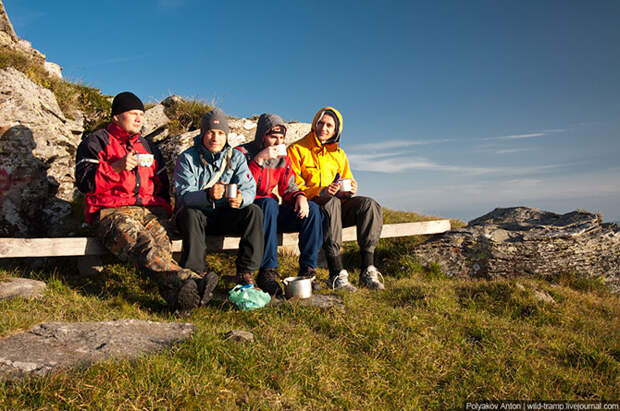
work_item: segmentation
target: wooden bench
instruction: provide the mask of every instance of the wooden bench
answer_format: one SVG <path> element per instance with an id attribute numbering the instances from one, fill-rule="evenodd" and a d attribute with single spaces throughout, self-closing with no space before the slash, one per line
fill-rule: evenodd
<path id="1" fill-rule="evenodd" d="M 0 238 L 0 258 L 47 257 L 74 256 L 98 256 L 108 254 L 107 250 L 101 246 L 97 239 L 93 237 L 64 237 L 62 238 Z M 432 221 L 394 224 L 385 224 L 380 238 L 405 237 L 403 236 L 438 234 L 449 231 L 451 227 L 449 220 L 436 220 Z M 239 244 L 239 237 L 217 236 L 208 236 L 207 246 L 209 250 L 216 251 L 237 249 Z M 292 233 L 279 235 L 279 245 L 288 248 L 295 249 L 298 244 L 298 233 Z M 348 227 L 343 230 L 343 241 L 356 241 L 356 227 Z M 180 239 L 172 242 L 173 252 L 180 252 L 182 243 Z"/>

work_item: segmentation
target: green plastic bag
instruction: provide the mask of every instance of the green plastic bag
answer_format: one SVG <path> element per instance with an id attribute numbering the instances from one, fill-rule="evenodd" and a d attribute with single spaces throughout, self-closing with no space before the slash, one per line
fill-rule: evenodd
<path id="1" fill-rule="evenodd" d="M 271 299 L 270 295 L 254 287 L 250 284 L 245 286 L 237 285 L 229 292 L 229 300 L 235 304 L 240 309 L 245 311 L 252 310 L 264 307 Z"/>

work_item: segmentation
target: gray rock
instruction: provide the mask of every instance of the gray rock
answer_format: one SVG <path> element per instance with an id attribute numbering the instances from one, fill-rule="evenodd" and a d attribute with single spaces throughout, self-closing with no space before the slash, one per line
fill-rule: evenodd
<path id="1" fill-rule="evenodd" d="M 73 172 L 75 161 L 75 154 L 79 139 L 71 130 L 68 121 L 60 109 L 52 92 L 32 82 L 22 73 L 12 68 L 0 70 L 0 187 L 2 202 L 0 206 L 0 236 L 32 236 L 61 235 L 65 218 L 70 215 L 70 205 L 75 193 Z"/>
<path id="2" fill-rule="evenodd" d="M 165 162 L 169 181 L 173 182 L 174 169 L 177 157 L 185 150 L 193 145 L 193 138 L 199 134 L 199 130 L 195 130 L 174 136 L 170 136 L 165 140 L 159 143 L 158 146 L 161 152 Z"/>
<path id="3" fill-rule="evenodd" d="M 20 278 L 9 278 L 0 280 L 0 300 L 18 297 L 31 298 L 41 298 L 46 288 L 46 284 L 44 282 L 35 280 Z"/>
<path id="4" fill-rule="evenodd" d="M 534 290 L 534 296 L 536 300 L 548 303 L 555 303 L 555 301 L 552 296 L 550 296 L 547 292 L 538 290 Z"/>
<path id="5" fill-rule="evenodd" d="M 81 366 L 86 367 L 93 363 L 113 358 L 133 359 L 144 353 L 162 349 L 190 337 L 194 329 L 194 325 L 186 323 L 165 323 L 137 320 L 121 320 L 119 321 L 69 323 L 57 322 L 45 323 L 35 326 L 31 330 L 0 340 L 0 379 L 15 379 L 31 375 L 40 376 L 58 370 Z"/>
<path id="6" fill-rule="evenodd" d="M 163 104 L 159 104 L 145 111 L 144 122 L 142 130 L 142 134 L 148 138 L 152 134 L 159 130 L 164 129 L 166 125 L 171 121 L 166 115 L 164 111 L 165 108 Z M 157 140 L 150 139 L 153 141 L 158 141 L 166 137 L 161 137 L 161 133 L 157 133 L 159 139 Z"/>
<path id="7" fill-rule="evenodd" d="M 53 77 L 58 79 L 62 79 L 62 68 L 57 64 L 52 62 L 46 61 L 45 61 L 43 66 L 45 70 L 50 77 Z"/>
<path id="8" fill-rule="evenodd" d="M 177 95 L 172 95 L 162 100 L 160 104 L 164 105 L 166 107 L 170 107 L 183 101 L 183 98 Z"/>
<path id="9" fill-rule="evenodd" d="M 233 330 L 228 332 L 227 332 L 224 337 L 227 341 L 228 339 L 239 342 L 253 342 L 254 340 L 254 335 L 250 332 L 242 330 Z"/>
<path id="10" fill-rule="evenodd" d="M 435 237 L 415 248 L 413 254 L 423 264 L 437 262 L 444 273 L 451 277 L 468 278 L 476 277 L 489 278 L 504 278 L 521 275 L 544 278 L 564 273 L 573 273 L 590 277 L 603 277 L 610 288 L 616 292 L 620 292 L 620 233 L 618 227 L 612 224 L 602 224 L 599 216 L 583 211 L 576 211 L 562 215 L 525 207 L 500 208 L 472 221 L 464 228 L 450 231 Z"/>
<path id="11" fill-rule="evenodd" d="M 293 303 L 308 306 L 315 306 L 320 308 L 329 309 L 327 308 L 334 309 L 344 312 L 345 308 L 341 296 L 337 295 L 317 294 L 313 294 L 310 298 L 304 299 L 294 299 L 288 300 L 276 298 L 272 298 L 270 305 L 278 305 L 284 303 Z"/>

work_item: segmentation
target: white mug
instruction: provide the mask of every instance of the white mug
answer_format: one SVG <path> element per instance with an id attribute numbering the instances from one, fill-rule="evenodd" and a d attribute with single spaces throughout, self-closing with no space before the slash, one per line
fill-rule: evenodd
<path id="1" fill-rule="evenodd" d="M 353 191 L 352 190 L 352 186 L 351 179 L 340 179 L 339 182 L 341 185 L 340 191 L 347 192 Z"/>
<path id="2" fill-rule="evenodd" d="M 279 144 L 281 145 L 277 145 L 277 152 L 279 156 L 286 156 L 287 154 L 287 148 L 285 144 Z"/>
<path id="3" fill-rule="evenodd" d="M 150 167 L 152 164 L 154 159 L 154 155 L 152 154 L 138 153 L 140 154 L 136 154 L 136 158 L 138 162 L 138 165 L 144 167 Z"/>

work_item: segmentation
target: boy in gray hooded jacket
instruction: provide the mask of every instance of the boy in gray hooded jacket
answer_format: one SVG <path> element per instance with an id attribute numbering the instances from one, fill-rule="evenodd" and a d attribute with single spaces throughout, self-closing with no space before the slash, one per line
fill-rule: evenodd
<path id="1" fill-rule="evenodd" d="M 223 111 L 217 108 L 203 115 L 201 122 L 201 134 L 194 139 L 194 145 L 185 151 L 178 157 L 175 169 L 175 206 L 177 210 L 177 224 L 182 234 L 183 242 L 181 265 L 197 272 L 206 272 L 206 235 L 236 234 L 241 236 L 236 263 L 237 276 L 236 281 L 241 284 L 255 284 L 253 273 L 259 268 L 263 255 L 264 242 L 263 237 L 263 215 L 261 209 L 252 203 L 256 192 L 256 185 L 243 154 L 237 150 L 233 150 L 227 141 L 228 129 L 228 119 Z M 231 184 L 237 185 L 237 194 L 232 193 Z"/>

